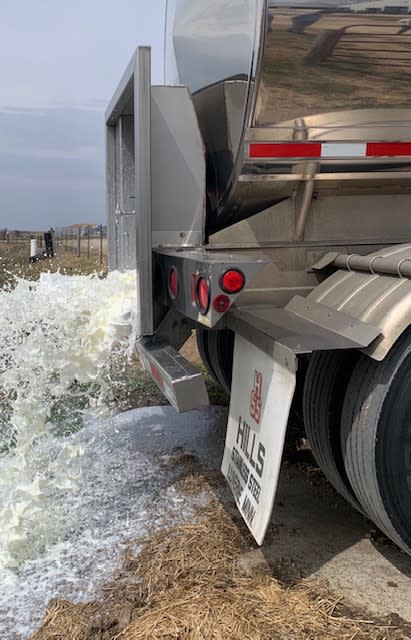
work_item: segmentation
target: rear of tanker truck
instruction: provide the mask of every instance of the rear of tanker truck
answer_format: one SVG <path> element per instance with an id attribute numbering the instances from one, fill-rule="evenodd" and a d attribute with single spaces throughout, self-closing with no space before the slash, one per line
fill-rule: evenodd
<path id="1" fill-rule="evenodd" d="M 336 0 L 169 0 L 166 13 L 164 86 L 150 85 L 150 49 L 143 47 L 136 51 L 107 110 L 107 178 L 111 269 L 136 269 L 139 321 L 138 356 L 171 403 L 181 412 L 208 404 L 207 392 L 201 374 L 178 353 L 194 329 L 206 369 L 232 394 L 222 468 L 242 515 L 258 543 L 262 543 L 271 516 L 289 414 L 298 378 L 306 432 L 316 461 L 335 488 L 407 553 L 411 553 L 411 26 L 411 2 Z"/>

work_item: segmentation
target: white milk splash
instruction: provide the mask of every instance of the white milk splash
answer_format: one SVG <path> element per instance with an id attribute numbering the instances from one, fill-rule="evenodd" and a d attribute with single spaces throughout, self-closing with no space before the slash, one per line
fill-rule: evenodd
<path id="1" fill-rule="evenodd" d="M 67 491 L 79 481 L 83 451 L 80 445 L 74 445 L 57 433 L 58 447 L 41 446 L 42 440 L 58 429 L 59 416 L 69 397 L 75 407 L 77 397 L 84 413 L 102 413 L 105 408 L 105 397 L 109 382 L 108 369 L 113 346 L 131 352 L 135 339 L 136 282 L 134 273 L 112 272 L 104 279 L 94 276 L 63 276 L 59 274 L 43 274 L 38 282 L 19 279 L 14 290 L 0 290 L 0 571 L 2 579 L 11 579 L 14 571 L 22 562 L 42 553 L 49 543 L 48 537 L 53 528 L 47 504 L 48 498 L 57 491 Z"/>

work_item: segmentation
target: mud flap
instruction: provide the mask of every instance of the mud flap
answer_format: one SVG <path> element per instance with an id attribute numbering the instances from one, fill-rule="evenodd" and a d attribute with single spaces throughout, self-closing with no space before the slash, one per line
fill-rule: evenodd
<path id="1" fill-rule="evenodd" d="M 268 344 L 268 349 L 264 351 L 241 336 L 237 334 L 235 341 L 231 398 L 222 471 L 230 486 L 240 512 L 257 543 L 262 545 L 271 516 L 276 492 L 288 419 L 296 382 L 297 359 L 293 351 L 274 341 Z"/>

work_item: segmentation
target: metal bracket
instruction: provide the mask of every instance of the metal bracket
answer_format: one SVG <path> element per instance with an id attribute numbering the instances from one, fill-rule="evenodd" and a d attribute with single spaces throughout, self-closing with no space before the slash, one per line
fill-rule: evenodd
<path id="1" fill-rule="evenodd" d="M 302 169 L 304 176 L 304 180 L 297 187 L 293 199 L 294 209 L 295 229 L 294 233 L 296 241 L 300 241 L 304 239 L 306 225 L 309 217 L 315 183 L 316 175 L 319 169 L 319 162 L 308 162 Z"/>
<path id="2" fill-rule="evenodd" d="M 382 332 L 379 328 L 361 321 L 346 314 L 318 303 L 315 303 L 297 295 L 285 309 L 272 307 L 236 309 L 228 315 L 225 321 L 226 326 L 236 331 L 265 351 L 270 348 L 270 341 L 274 340 L 297 354 L 308 353 L 319 350 L 331 350 L 340 349 L 363 348 L 371 344 Z"/>

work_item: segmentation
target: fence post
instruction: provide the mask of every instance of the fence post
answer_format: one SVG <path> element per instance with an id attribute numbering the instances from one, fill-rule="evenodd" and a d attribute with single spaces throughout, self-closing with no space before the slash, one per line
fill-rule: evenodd
<path id="1" fill-rule="evenodd" d="M 30 242 L 30 261 L 33 262 L 34 262 L 35 258 L 38 253 L 38 242 L 37 238 L 31 237 Z"/>
<path id="2" fill-rule="evenodd" d="M 100 261 L 100 265 L 104 264 L 103 263 L 103 225 L 101 224 L 99 225 L 100 237 L 100 257 L 99 255 Z"/>
<path id="3" fill-rule="evenodd" d="M 78 231 L 77 248 L 77 256 L 80 257 L 81 255 L 81 229 L 79 226 Z"/>

